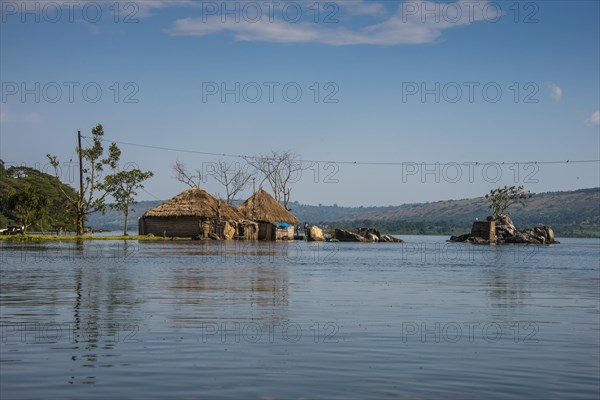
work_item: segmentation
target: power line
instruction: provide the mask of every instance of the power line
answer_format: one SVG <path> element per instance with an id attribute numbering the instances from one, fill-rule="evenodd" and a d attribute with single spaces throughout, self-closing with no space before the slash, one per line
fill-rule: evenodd
<path id="1" fill-rule="evenodd" d="M 402 166 L 408 164 L 423 164 L 427 165 L 446 164 L 478 165 L 495 164 L 502 165 L 509 164 L 536 164 L 540 165 L 547 164 L 570 164 L 593 163 L 599 163 L 600 159 L 574 160 L 527 161 L 515 161 L 511 162 L 499 161 L 498 162 L 490 161 L 485 162 L 479 161 L 459 162 L 461 163 L 453 162 L 446 163 L 438 162 L 410 162 L 406 161 L 400 162 L 387 162 L 334 160 L 308 160 L 302 159 L 296 161 L 301 162 L 310 163 L 356 165 L 389 166 Z M 244 159 L 245 160 L 251 160 L 258 159 L 263 157 L 239 154 L 225 153 L 208 152 L 186 149 L 181 149 L 159 146 L 155 146 L 121 141 L 117 141 L 105 139 L 99 139 L 104 142 L 111 142 L 123 145 L 150 149 L 203 155 Z M 81 136 L 87 139 L 89 137 Z"/>
<path id="2" fill-rule="evenodd" d="M 156 200 L 162 200 L 160 201 L 164 200 L 159 198 L 153 194 L 149 192 L 144 188 L 142 187 L 141 189 L 147 194 L 154 198 Z"/>

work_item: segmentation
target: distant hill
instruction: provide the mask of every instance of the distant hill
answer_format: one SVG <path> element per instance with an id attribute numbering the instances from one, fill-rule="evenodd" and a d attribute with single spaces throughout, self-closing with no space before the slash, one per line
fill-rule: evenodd
<path id="1" fill-rule="evenodd" d="M 490 214 L 485 198 L 478 198 L 421 203 L 382 207 L 352 207 L 303 205 L 297 202 L 290 203 L 290 208 L 302 223 L 325 225 L 340 227 L 366 226 L 377 228 L 386 233 L 403 234 L 436 234 L 447 235 L 468 232 L 475 218 L 484 219 Z M 518 228 L 523 228 L 543 224 L 553 227 L 557 236 L 600 237 L 600 187 L 573 191 L 540 193 L 529 199 L 526 207 L 515 206 L 510 209 L 512 218 Z M 113 210 L 108 210 L 104 216 L 97 214 L 90 216 L 88 224 L 97 229 L 117 230 L 122 228 L 123 220 L 122 214 Z M 144 201 L 134 206 L 135 211 L 130 215 L 132 223 L 147 210 L 163 202 L 161 201 Z"/>
<path id="2" fill-rule="evenodd" d="M 475 218 L 484 219 L 490 214 L 487 201 L 481 197 L 469 199 L 442 201 L 420 204 L 408 204 L 397 207 L 368 212 L 357 217 L 343 218 L 329 222 L 339 225 L 352 226 L 374 226 L 385 232 L 405 234 L 441 234 L 445 235 L 468 232 Z M 600 237 L 600 187 L 566 192 L 555 192 L 541 193 L 528 200 L 526 206 L 515 205 L 508 209 L 517 228 L 533 227 L 540 224 L 552 226 L 558 236 L 593 237 Z"/>

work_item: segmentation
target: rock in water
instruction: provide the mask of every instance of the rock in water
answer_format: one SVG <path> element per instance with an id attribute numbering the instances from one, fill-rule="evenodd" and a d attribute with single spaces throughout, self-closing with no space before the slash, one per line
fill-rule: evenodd
<path id="1" fill-rule="evenodd" d="M 496 236 L 502 239 L 506 237 L 515 236 L 517 232 L 517 230 L 512 220 L 507 215 L 502 215 L 495 221 Z M 488 217 L 488 221 L 491 220 L 491 217 Z"/>
<path id="2" fill-rule="evenodd" d="M 309 241 L 325 241 L 325 237 L 321 228 L 319 228 L 319 227 L 314 225 L 309 228 L 307 239 Z"/>
<path id="3" fill-rule="evenodd" d="M 370 228 L 357 228 L 352 231 L 336 228 L 334 232 L 333 239 L 342 242 L 387 242 L 402 243 L 403 241 L 394 237 L 390 235 L 382 235 L 378 230 Z"/>
<path id="4" fill-rule="evenodd" d="M 334 232 L 334 238 L 341 242 L 367 242 L 368 240 L 360 235 L 356 233 L 341 229 L 336 228 Z"/>
<path id="5" fill-rule="evenodd" d="M 384 235 L 380 237 L 379 242 L 386 242 L 401 243 L 404 241 L 400 239 L 398 239 L 390 235 Z"/>

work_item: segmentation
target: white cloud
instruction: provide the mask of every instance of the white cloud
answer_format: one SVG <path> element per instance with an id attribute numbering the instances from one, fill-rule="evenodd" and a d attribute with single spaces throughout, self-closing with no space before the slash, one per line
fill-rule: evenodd
<path id="1" fill-rule="evenodd" d="M 468 25 L 474 22 L 498 17 L 500 16 L 489 11 L 485 14 L 473 8 L 472 2 L 461 0 L 453 3 L 415 2 L 407 3 L 417 8 L 408 9 L 403 2 L 394 14 L 381 22 L 361 27 L 346 27 L 341 23 L 330 24 L 307 22 L 292 23 L 277 17 L 272 20 L 266 17 L 253 22 L 242 19 L 237 22 L 232 18 L 227 18 L 223 21 L 220 15 L 206 15 L 196 18 L 186 18 L 177 20 L 168 32 L 172 35 L 191 36 L 203 36 L 219 33 L 230 33 L 236 41 L 260 41 L 282 43 L 319 43 L 331 45 L 390 45 L 431 43 L 440 38 L 444 30 L 456 27 Z M 357 2 L 354 9 L 364 13 L 374 13 L 380 11 L 379 7 Z M 437 10 L 437 12 L 427 14 L 425 10 Z M 483 7 L 483 2 L 477 2 L 479 7 Z"/>
<path id="2" fill-rule="evenodd" d="M 590 125 L 599 125 L 600 123 L 600 111 L 595 111 L 586 121 L 586 123 Z"/>
<path id="3" fill-rule="evenodd" d="M 562 96 L 563 92 L 561 88 L 556 84 L 552 82 L 548 82 L 547 86 L 550 92 L 550 96 L 555 102 L 559 102 Z"/>
<path id="4" fill-rule="evenodd" d="M 368 2 L 361 0 L 354 1 L 345 1 L 338 3 L 334 3 L 340 6 L 345 8 L 349 14 L 353 15 L 364 16 L 379 16 L 383 15 L 385 11 L 385 7 L 382 3 Z"/>
<path id="5" fill-rule="evenodd" d="M 130 16 L 134 18 L 145 18 L 154 16 L 153 10 L 174 7 L 199 7 L 202 3 L 202 1 L 185 0 L 138 0 L 134 2 L 125 3 L 120 7 L 127 7 L 124 11 L 124 13 L 134 13 Z"/>
<path id="6" fill-rule="evenodd" d="M 15 122 L 35 122 L 39 120 L 39 115 L 33 113 L 23 114 L 19 114 L 9 113 L 6 109 L 6 107 L 2 107 L 0 110 L 0 123 Z"/>

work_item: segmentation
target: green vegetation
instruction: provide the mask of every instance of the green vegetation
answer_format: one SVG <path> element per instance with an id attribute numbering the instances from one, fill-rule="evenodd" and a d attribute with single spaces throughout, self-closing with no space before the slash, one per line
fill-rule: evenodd
<path id="1" fill-rule="evenodd" d="M 105 210 L 105 198 L 110 192 L 111 188 L 108 181 L 110 175 L 105 176 L 104 180 L 101 179 L 102 172 L 107 165 L 111 170 L 116 169 L 121 153 L 115 143 L 111 144 L 108 150 L 108 154 L 104 157 L 104 149 L 102 143 L 102 139 L 104 132 L 102 125 L 99 124 L 91 130 L 93 144 L 87 148 L 81 146 L 81 138 L 79 138 L 79 145 L 76 150 L 81 161 L 81 170 L 83 174 L 79 192 L 74 195 L 62 190 L 60 185 L 57 186 L 65 198 L 76 209 L 76 231 L 78 236 L 83 235 L 85 228 L 85 221 L 88 215 L 99 211 L 102 212 Z M 57 180 L 59 176 L 59 167 L 60 163 L 56 156 L 48 154 L 47 157 L 54 168 Z"/>
<path id="2" fill-rule="evenodd" d="M 107 185 L 115 201 L 110 207 L 122 212 L 124 216 L 124 236 L 128 236 L 128 217 L 132 205 L 137 204 L 135 198 L 137 189 L 143 188 L 142 182 L 153 176 L 153 173 L 149 171 L 143 172 L 138 169 L 124 171 L 108 176 L 106 179 Z"/>
<path id="3" fill-rule="evenodd" d="M 532 194 L 524 191 L 524 186 L 505 186 L 491 190 L 490 193 L 485 195 L 485 199 L 490 201 L 489 208 L 493 211 L 492 216 L 493 220 L 499 219 L 501 216 L 508 215 L 508 208 L 515 204 L 520 204 L 525 207 L 525 200 L 532 197 Z"/>
<path id="4" fill-rule="evenodd" d="M 6 198 L 6 206 L 7 210 L 13 213 L 19 220 L 20 226 L 23 226 L 23 233 L 27 232 L 28 227 L 37 221 L 43 232 L 43 218 L 47 213 L 48 200 L 42 192 L 38 188 L 31 186 L 27 186 L 18 190 L 14 190 L 9 193 Z"/>
<path id="5" fill-rule="evenodd" d="M 72 195 L 76 195 L 73 189 L 56 178 L 32 168 L 21 166 L 11 166 L 6 169 L 4 164 L 0 159 L 0 227 L 6 227 L 9 221 L 26 225 L 30 225 L 30 230 L 34 229 L 39 231 L 50 230 L 74 230 L 74 211 L 63 196 L 62 191 Z"/>

